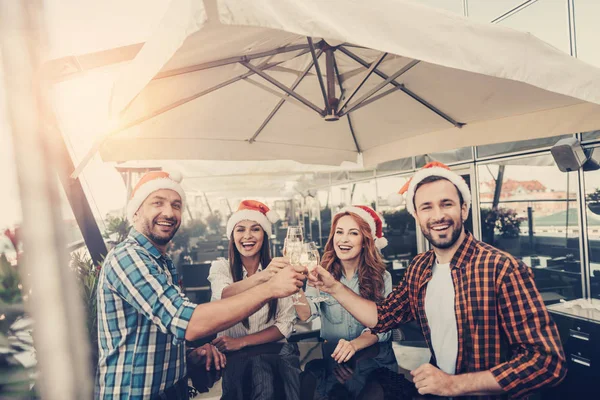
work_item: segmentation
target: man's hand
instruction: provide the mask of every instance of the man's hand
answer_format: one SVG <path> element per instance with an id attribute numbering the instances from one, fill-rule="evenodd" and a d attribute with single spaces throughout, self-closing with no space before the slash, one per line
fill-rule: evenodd
<path id="1" fill-rule="evenodd" d="M 188 358 L 191 363 L 197 364 L 201 363 L 205 363 L 207 372 L 209 371 L 214 364 L 215 369 L 220 370 L 225 367 L 226 363 L 226 356 L 219 351 L 216 347 L 208 343 L 204 345 L 193 350 L 188 354 Z"/>
<path id="2" fill-rule="evenodd" d="M 265 284 L 272 298 L 285 298 L 297 292 L 302 287 L 305 276 L 297 272 L 290 266 L 282 269 L 267 282 Z"/>
<path id="3" fill-rule="evenodd" d="M 310 285 L 318 288 L 322 291 L 334 295 L 339 288 L 341 283 L 334 278 L 332 274 L 322 267 L 323 266 L 318 265 L 309 276 Z"/>
<path id="4" fill-rule="evenodd" d="M 344 339 L 340 339 L 334 351 L 331 356 L 335 361 L 339 363 L 343 363 L 349 361 L 353 357 L 357 350 L 352 342 Z"/>
<path id="5" fill-rule="evenodd" d="M 289 260 L 284 257 L 274 257 L 271 261 L 267 267 L 261 272 L 261 281 L 266 282 L 272 278 L 276 274 L 283 269 L 289 266 Z"/>
<path id="6" fill-rule="evenodd" d="M 461 395 L 455 383 L 455 376 L 446 373 L 428 363 L 422 365 L 411 372 L 414 382 L 419 394 L 431 394 L 441 396 L 452 397 Z"/>
<path id="7" fill-rule="evenodd" d="M 226 335 L 215 338 L 212 343 L 219 351 L 223 352 L 227 352 L 236 351 L 246 347 L 246 343 L 244 342 L 243 338 L 233 338 L 229 336 Z"/>

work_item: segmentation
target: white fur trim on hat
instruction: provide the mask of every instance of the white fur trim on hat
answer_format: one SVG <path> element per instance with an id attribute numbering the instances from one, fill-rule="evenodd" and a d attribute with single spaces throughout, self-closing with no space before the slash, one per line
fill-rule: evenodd
<path id="1" fill-rule="evenodd" d="M 430 176 L 438 176 L 447 179 L 456 186 L 461 193 L 464 201 L 467 206 L 467 213 L 470 209 L 471 201 L 471 194 L 469 188 L 464 179 L 453 171 L 438 167 L 434 167 L 430 168 L 424 168 L 416 172 L 409 185 L 406 195 L 406 208 L 409 213 L 415 217 L 415 210 L 413 198 L 414 198 L 416 186 L 424 179 Z"/>
<path id="2" fill-rule="evenodd" d="M 231 215 L 227 223 L 226 232 L 228 238 L 232 238 L 231 237 L 233 230 L 238 223 L 245 220 L 253 221 L 259 223 L 268 236 L 272 234 L 272 223 L 268 217 L 260 211 L 254 210 L 245 209 L 243 210 L 237 211 Z M 271 210 L 267 214 L 272 216 L 274 215 L 278 217 L 273 223 L 279 219 L 276 212 Z"/>
<path id="3" fill-rule="evenodd" d="M 182 202 L 182 209 L 185 205 L 186 197 L 183 189 L 179 183 L 169 177 L 170 178 L 158 178 L 147 182 L 137 189 L 127 205 L 127 218 L 132 224 L 134 215 L 138 210 L 149 195 L 157 190 L 168 189 L 175 191 L 180 195 Z"/>

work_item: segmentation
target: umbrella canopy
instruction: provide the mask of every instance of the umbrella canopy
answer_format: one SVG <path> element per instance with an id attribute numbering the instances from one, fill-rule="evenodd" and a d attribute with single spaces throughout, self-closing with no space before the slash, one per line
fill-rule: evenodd
<path id="1" fill-rule="evenodd" d="M 544 137 L 600 128 L 600 70 L 565 54 L 529 34 L 489 24 L 480 24 L 459 16 L 408 1 L 288 0 L 174 0 L 158 28 L 115 84 L 111 105 L 114 114 L 119 116 L 115 129 L 108 133 L 89 151 L 89 157 L 98 150 L 107 161 L 172 159 L 239 160 L 294 160 L 305 163 L 338 165 L 344 161 L 356 161 L 361 154 L 365 167 L 411 155 L 437 152 L 467 146 Z M 86 157 L 74 175 L 84 167 Z"/>

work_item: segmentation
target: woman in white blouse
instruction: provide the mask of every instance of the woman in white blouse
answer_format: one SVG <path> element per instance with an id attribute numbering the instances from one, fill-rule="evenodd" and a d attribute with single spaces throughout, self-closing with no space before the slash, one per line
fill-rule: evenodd
<path id="1" fill-rule="evenodd" d="M 269 242 L 271 231 L 271 224 L 278 220 L 277 214 L 262 203 L 254 200 L 244 200 L 234 214 L 229 218 L 227 226 L 227 235 L 229 239 L 229 260 L 220 259 L 212 263 L 208 280 L 211 282 L 212 301 L 233 296 L 269 280 L 276 272 L 290 265 L 284 258 L 271 258 Z M 271 301 L 245 320 L 220 333 L 212 343 L 221 351 L 234 351 L 249 346 L 285 340 L 292 332 L 295 316 L 291 297 Z"/>

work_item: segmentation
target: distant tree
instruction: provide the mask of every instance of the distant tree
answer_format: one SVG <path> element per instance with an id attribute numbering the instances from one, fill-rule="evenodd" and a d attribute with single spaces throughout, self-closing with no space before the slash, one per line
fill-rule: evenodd
<path id="1" fill-rule="evenodd" d="M 206 217 L 206 222 L 209 228 L 216 233 L 220 233 L 221 231 L 221 227 L 222 217 L 219 211 L 217 210 L 212 213 Z"/>

